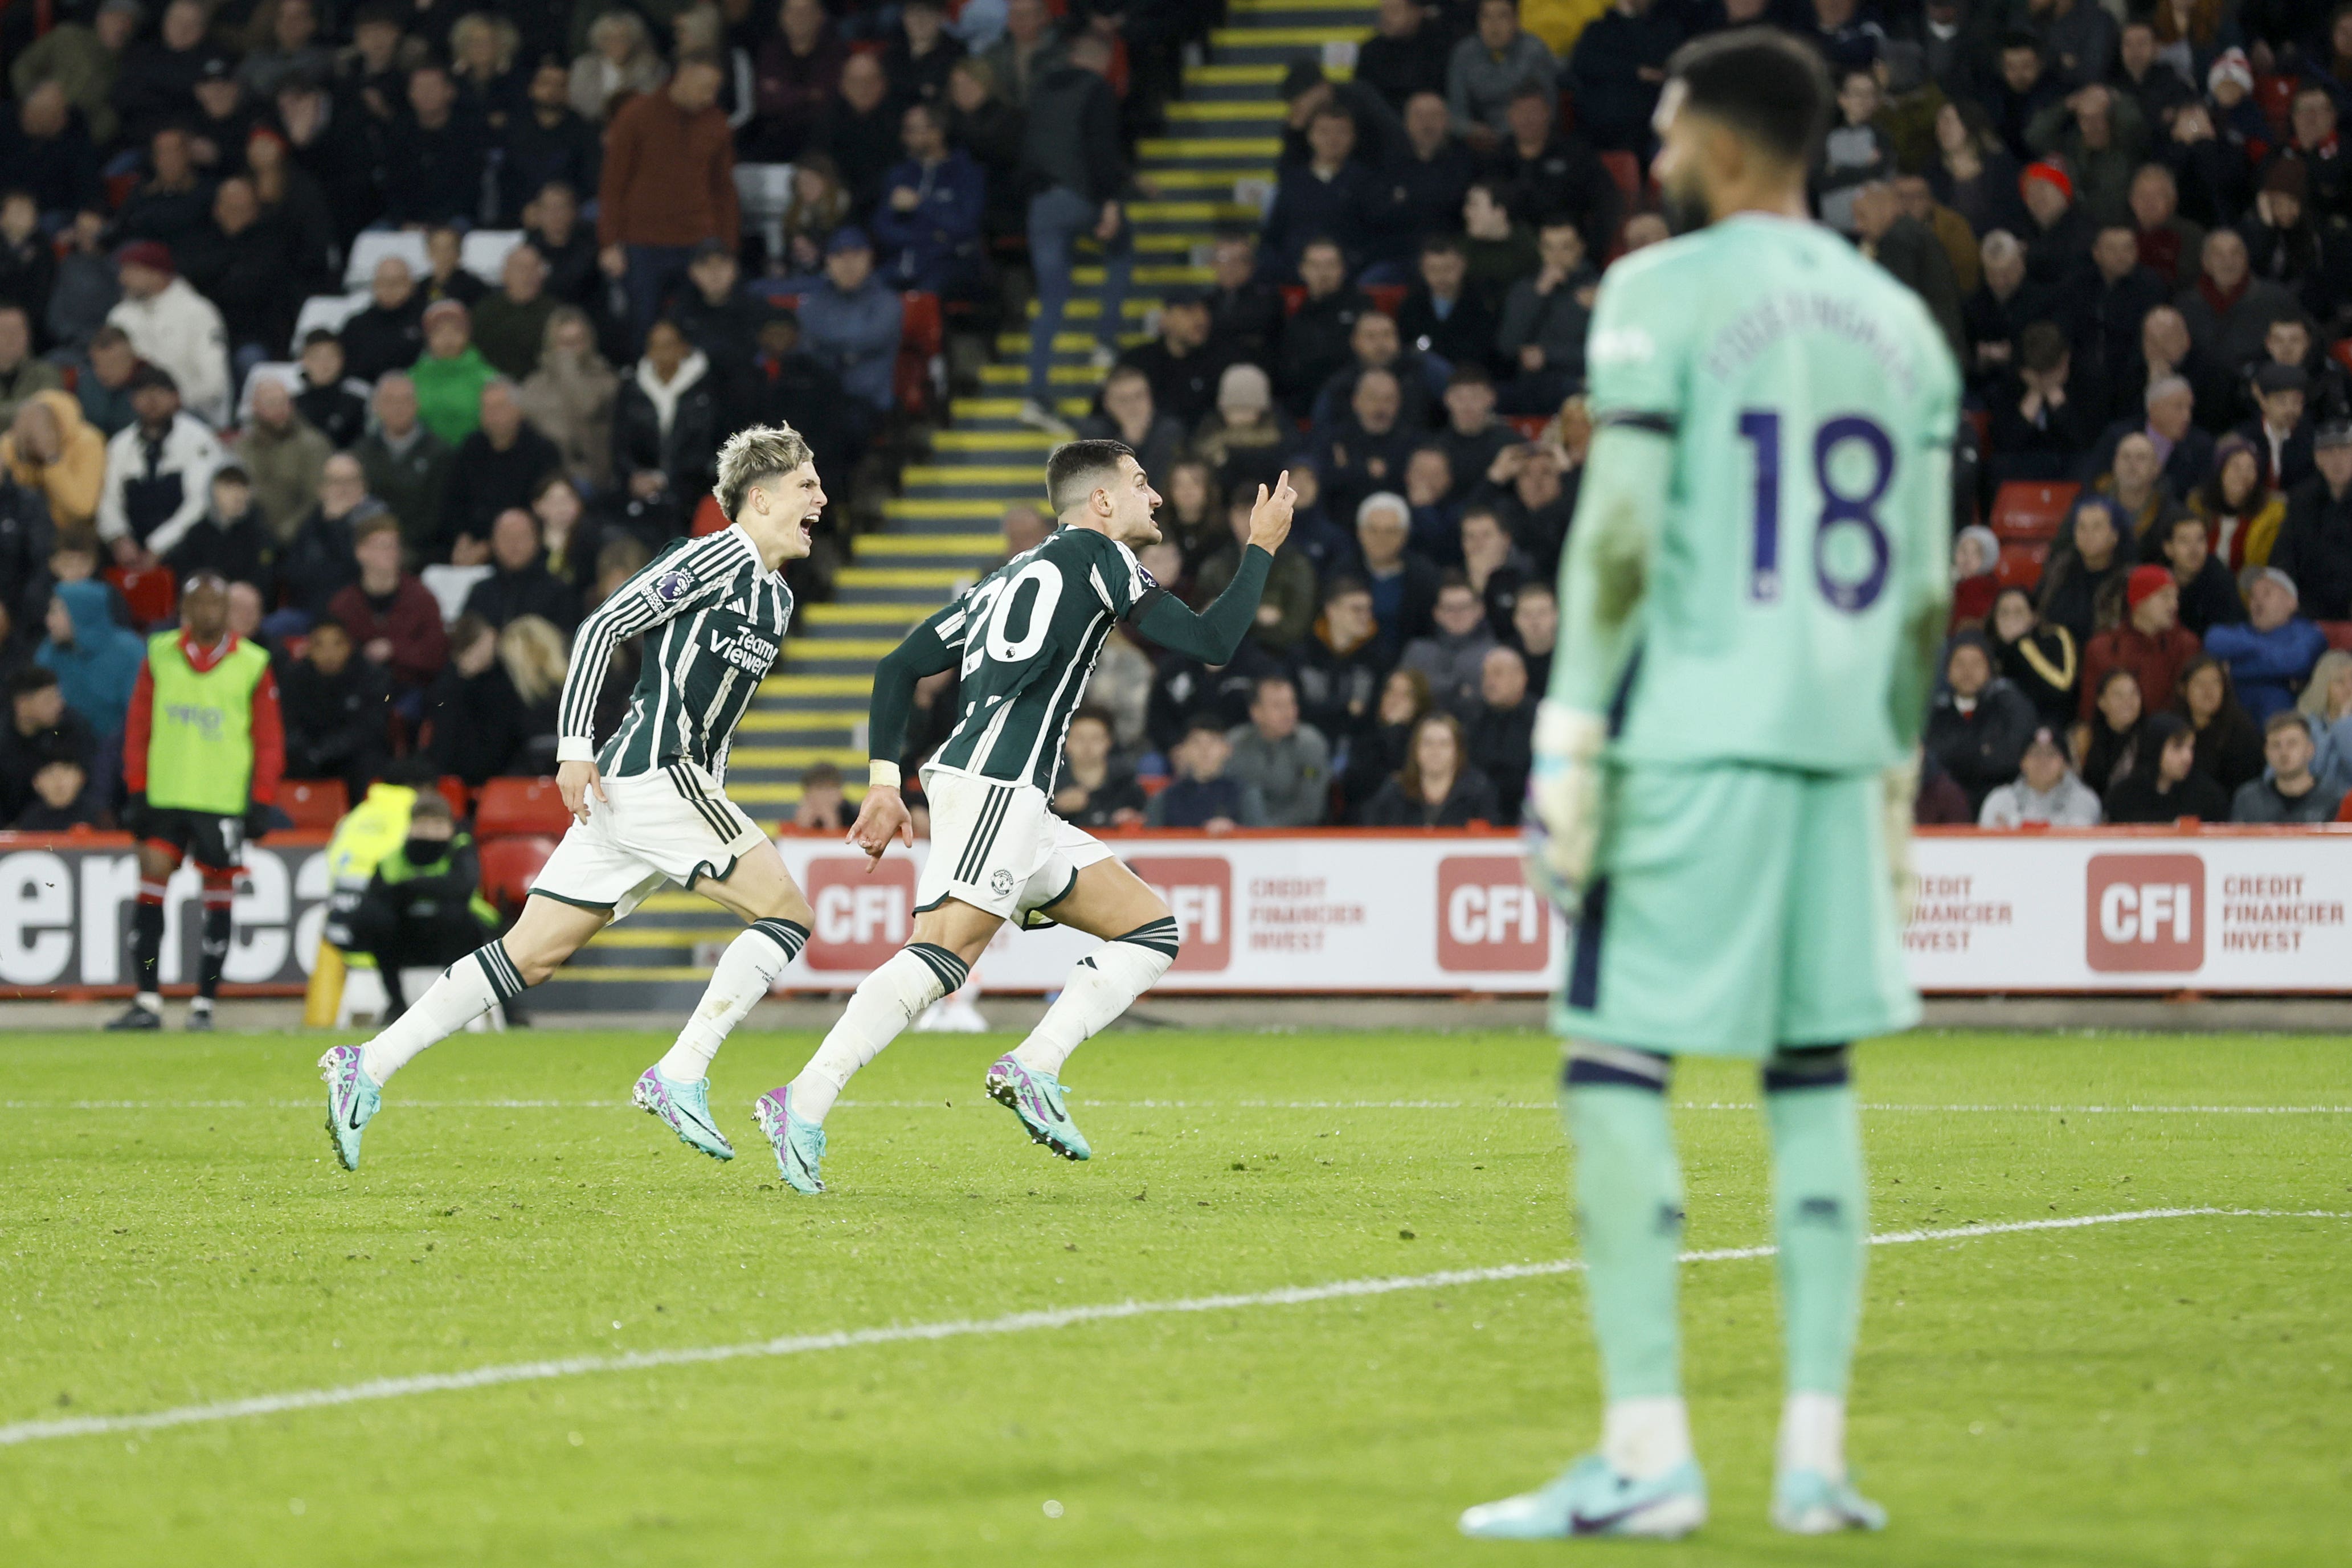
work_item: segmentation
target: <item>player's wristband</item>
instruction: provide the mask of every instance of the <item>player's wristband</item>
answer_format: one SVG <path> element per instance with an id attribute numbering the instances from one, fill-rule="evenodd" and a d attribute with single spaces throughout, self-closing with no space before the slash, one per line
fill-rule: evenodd
<path id="1" fill-rule="evenodd" d="M 891 761 L 877 758 L 869 760 L 869 788 L 900 789 L 902 776 L 899 765 Z"/>
<path id="2" fill-rule="evenodd" d="M 593 740 L 585 737 L 563 737 L 559 738 L 556 757 L 559 764 L 572 762 L 594 762 L 596 754 Z"/>

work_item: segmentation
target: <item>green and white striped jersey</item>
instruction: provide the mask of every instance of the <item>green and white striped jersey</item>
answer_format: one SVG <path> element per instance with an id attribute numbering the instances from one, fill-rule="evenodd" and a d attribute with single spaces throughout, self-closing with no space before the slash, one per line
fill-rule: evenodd
<path id="1" fill-rule="evenodd" d="M 936 766 L 993 779 L 1029 783 L 1050 793 L 1062 759 L 1063 741 L 1105 641 L 1115 624 L 1139 612 L 1162 591 L 1127 547 L 1093 529 L 1064 528 L 983 579 L 925 623 L 951 650 L 961 650 L 958 725 L 934 759 Z"/>
<path id="2" fill-rule="evenodd" d="M 721 783 L 735 727 L 781 652 L 793 601 L 781 572 L 765 569 L 755 545 L 741 528 L 732 526 L 713 535 L 673 541 L 583 622 L 559 707 L 559 761 L 595 759 L 602 774 L 617 777 L 646 773 L 682 758 L 696 763 Z M 593 744 L 593 714 L 614 650 L 624 639 L 646 635 L 639 675 L 623 722 L 599 755 Z"/>

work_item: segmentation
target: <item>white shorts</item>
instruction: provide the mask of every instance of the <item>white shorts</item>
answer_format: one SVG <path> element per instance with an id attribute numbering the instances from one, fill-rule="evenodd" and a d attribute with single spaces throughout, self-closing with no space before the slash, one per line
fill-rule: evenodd
<path id="1" fill-rule="evenodd" d="M 1050 812 L 1046 796 L 1033 786 L 995 780 L 933 767 L 922 769 L 922 784 L 930 812 L 930 851 L 916 886 L 916 911 L 933 909 L 950 896 L 1004 919 L 1028 915 L 1066 897 L 1083 868 L 1110 858 L 1112 852 L 1093 837 Z"/>
<path id="2" fill-rule="evenodd" d="M 723 881 L 743 855 L 768 838 L 765 832 L 722 794 L 707 771 L 689 762 L 681 762 L 645 774 L 602 779 L 605 800 L 590 795 L 588 821 L 572 823 L 530 887 L 530 892 L 581 907 L 608 911 L 617 922 L 667 882 L 690 888 L 702 876 Z"/>

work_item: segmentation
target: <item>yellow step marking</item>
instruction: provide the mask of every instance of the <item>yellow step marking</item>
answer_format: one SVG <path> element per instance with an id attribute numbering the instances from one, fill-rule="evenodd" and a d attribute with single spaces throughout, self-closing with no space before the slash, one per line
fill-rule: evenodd
<path id="1" fill-rule="evenodd" d="M 773 706 L 765 707 L 755 706 L 739 724 L 738 731 L 763 734 L 823 731 L 851 730 L 863 720 L 864 715 L 848 712 L 831 713 Z"/>
<path id="2" fill-rule="evenodd" d="M 1277 85 L 1286 71 L 1286 67 L 1277 64 L 1222 64 L 1190 68 L 1183 73 L 1186 85 Z M 1327 65 L 1322 68 L 1325 78 L 1333 81 L 1352 79 L 1352 68 L 1336 68 Z"/>
<path id="3" fill-rule="evenodd" d="M 1045 432 L 1029 430 L 978 432 L 950 429 L 938 433 L 932 437 L 934 449 L 941 451 L 988 453 L 1047 452 L 1059 443 L 1057 438 Z"/>
<path id="4" fill-rule="evenodd" d="M 926 485 L 983 486 L 1004 486 L 1025 485 L 1042 487 L 1042 470 L 1033 466 L 981 465 L 916 465 L 904 471 L 909 488 Z"/>
<path id="5" fill-rule="evenodd" d="M 795 696 L 860 696 L 869 695 L 871 688 L 871 675 L 825 674 L 785 674 L 770 676 L 761 683 L 758 695 L 764 698 L 786 700 Z"/>
<path id="6" fill-rule="evenodd" d="M 1013 418 L 1017 416 L 1022 399 L 1003 397 L 957 398 L 951 404 L 951 411 L 958 419 Z M 1088 401 L 1084 399 L 1064 398 L 1056 401 L 1056 412 L 1069 417 L 1081 417 L 1088 411 Z M 1043 435 L 1040 432 L 1024 432 Z"/>
<path id="7" fill-rule="evenodd" d="M 770 785 L 747 783 L 740 786 L 730 786 L 729 794 L 740 805 L 793 806 L 802 799 L 803 791 L 799 784 Z M 843 780 L 843 795 L 851 801 L 861 800 L 867 786 L 863 778 Z"/>
<path id="8" fill-rule="evenodd" d="M 1098 320 L 1101 313 L 1101 303 L 1098 298 L 1087 297 L 1070 300 L 1066 310 L 1066 319 Z M 1140 319 L 1157 307 L 1156 299 L 1131 296 L 1123 302 L 1122 318 Z M 1033 320 L 1038 313 L 1038 306 L 1033 298 L 1026 312 Z M 1087 339 L 1082 343 L 1071 346 L 1090 350 L 1093 346 L 1092 339 Z M 1064 333 L 1056 335 L 1057 347 L 1065 338 L 1081 335 Z M 1132 337 L 1123 337 L 1121 341 L 1134 341 Z M 1096 269 L 1098 284 L 1100 268 Z"/>
<path id="9" fill-rule="evenodd" d="M 1159 159 L 1178 162 L 1192 159 L 1225 159 L 1244 157 L 1278 158 L 1282 150 L 1279 137 L 1234 137 L 1231 138 L 1147 138 L 1139 142 L 1139 155 L 1145 160 Z"/>
<path id="10" fill-rule="evenodd" d="M 911 625 L 927 612 L 918 606 L 893 604 L 854 604 L 838 602 L 813 604 L 798 611 L 795 619 L 805 624 L 820 626 L 846 625 Z M 790 645 L 797 648 L 802 643 L 796 639 Z"/>
<path id="11" fill-rule="evenodd" d="M 970 577 L 970 569 L 918 567 L 871 567 L 853 566 L 843 569 L 836 578 L 837 585 L 846 588 L 947 588 Z"/>
<path id="12" fill-rule="evenodd" d="M 741 933 L 742 928 L 635 926 L 625 925 L 601 932 L 593 939 L 599 947 L 642 949 L 688 949 L 703 943 L 728 944 Z M 686 977 L 707 977 L 707 971 L 686 971 Z M 698 901 L 706 911 L 716 909 L 706 901 Z M 572 971 L 565 971 L 566 978 L 572 977 Z"/>
<path id="13" fill-rule="evenodd" d="M 1161 189 L 1222 190 L 1230 193 L 1237 181 L 1253 180 L 1270 183 L 1274 180 L 1275 172 L 1271 166 L 1237 170 L 1168 169 L 1152 171 L 1148 177 Z"/>
<path id="14" fill-rule="evenodd" d="M 897 555 L 994 556 L 1004 549 L 1001 536 L 997 531 L 971 531 L 955 533 L 880 534 L 866 536 L 857 546 L 861 560 L 869 553 Z M 907 502 L 892 503 L 895 515 L 949 519 L 985 519 L 992 524 L 1000 518 L 1002 507 L 994 502 L 928 502 L 923 512 L 898 512 L 897 508 L 914 505 Z"/>
<path id="15" fill-rule="evenodd" d="M 1129 205 L 1129 216 L 1138 222 L 1248 223 L 1255 225 L 1264 216 L 1255 206 L 1239 203 L 1188 202 L 1139 202 Z M 1266 71 L 1278 75 L 1279 68 L 1266 67 Z"/>
<path id="16" fill-rule="evenodd" d="M 793 645 L 794 658 L 809 660 L 879 660 L 898 646 L 898 639 L 829 639 L 823 641 L 796 642 Z"/>
<path id="17" fill-rule="evenodd" d="M 1049 365 L 1049 382 L 1054 384 L 1093 386 L 1100 381 L 1102 375 L 1088 365 Z M 982 366 L 982 384 L 1003 384 L 1025 385 L 1029 377 L 1025 365 L 1018 363 L 1000 363 Z M 1027 351 L 1024 340 L 1023 352 Z"/>
<path id="18" fill-rule="evenodd" d="M 808 768 L 824 762 L 845 768 L 862 764 L 868 759 L 866 748 L 852 746 L 814 747 L 736 747 L 730 751 L 730 770 L 749 768 Z"/>
<path id="19" fill-rule="evenodd" d="M 886 510 L 888 517 L 929 520 L 986 519 L 992 524 L 1000 517 L 1003 503 L 992 498 L 906 497 L 887 501 Z M 950 549 L 949 537 L 936 534 L 866 536 L 856 547 L 860 554 L 877 548 L 887 553 L 915 551 L 932 546 Z"/>
<path id="20" fill-rule="evenodd" d="M 1279 100 L 1213 99 L 1172 102 L 1167 105 L 1167 112 L 1171 121 L 1204 121 L 1281 120 L 1286 116 L 1287 105 Z"/>
<path id="21" fill-rule="evenodd" d="M 1132 281 L 1139 286 L 1161 285 L 1206 284 L 1214 282 L 1213 269 L 1207 267 L 1178 266 L 1139 266 L 1132 270 Z M 1098 267 L 1081 267 L 1073 269 L 1073 281 L 1076 286 L 1085 287 L 1099 287 L 1104 282 L 1104 269 Z"/>
<path id="22" fill-rule="evenodd" d="M 1331 26 L 1223 28 L 1213 29 L 1211 36 L 1213 48 L 1259 47 L 1318 47 L 1329 43 L 1350 42 L 1360 43 L 1372 36 L 1372 28 L 1364 26 Z"/>

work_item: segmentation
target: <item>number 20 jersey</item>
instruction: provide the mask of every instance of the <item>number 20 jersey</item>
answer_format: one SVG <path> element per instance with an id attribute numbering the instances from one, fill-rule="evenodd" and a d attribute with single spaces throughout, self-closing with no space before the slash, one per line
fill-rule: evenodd
<path id="1" fill-rule="evenodd" d="M 1126 546 L 1091 529 L 1061 528 L 1034 549 L 1012 559 L 926 622 L 959 657 L 958 726 L 934 758 L 934 765 L 982 777 L 1029 784 L 1050 794 L 1061 761 L 1063 741 L 1105 641 L 1117 622 L 1141 612 L 1161 591 Z"/>
<path id="2" fill-rule="evenodd" d="M 1587 350 L 1592 418 L 1652 430 L 1674 444 L 1669 507 L 1652 557 L 1635 657 L 1618 701 L 1613 756 L 1636 762 L 1739 762 L 1832 773 L 1881 768 L 1901 755 L 1888 701 L 1900 643 L 1913 617 L 1948 596 L 1951 457 L 1960 380 L 1946 340 L 1915 294 L 1833 232 L 1811 224 L 1749 213 L 1633 255 L 1612 266 L 1600 290 Z"/>

